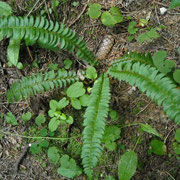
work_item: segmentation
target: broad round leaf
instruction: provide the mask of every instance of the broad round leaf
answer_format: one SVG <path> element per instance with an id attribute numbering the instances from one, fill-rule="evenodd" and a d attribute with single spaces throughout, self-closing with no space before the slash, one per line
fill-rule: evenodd
<path id="1" fill-rule="evenodd" d="M 51 110 L 56 111 L 58 108 L 58 102 L 55 100 L 51 100 L 50 102 L 50 106 Z"/>
<path id="2" fill-rule="evenodd" d="M 73 98 L 72 97 L 71 102 L 72 107 L 78 110 L 81 109 L 81 104 L 79 100 L 75 98 Z"/>
<path id="3" fill-rule="evenodd" d="M 0 1 L 0 16 L 8 16 L 12 14 L 12 9 L 7 3 Z"/>
<path id="4" fill-rule="evenodd" d="M 104 11 L 101 17 L 101 20 L 104 25 L 107 26 L 114 26 L 112 25 L 116 24 L 116 20 L 114 18 L 110 13 L 111 12 L 106 11 L 105 13 Z"/>
<path id="5" fill-rule="evenodd" d="M 90 6 L 90 7 L 88 11 L 88 15 L 89 13 L 90 18 L 94 19 L 98 18 L 101 14 L 101 13 L 100 9 L 101 11 L 101 5 L 96 3 L 95 3 L 91 5 Z"/>
<path id="6" fill-rule="evenodd" d="M 53 147 L 49 147 L 48 152 L 48 156 L 51 162 L 55 164 L 59 161 L 60 157 L 58 148 L 54 146 Z"/>
<path id="7" fill-rule="evenodd" d="M 72 64 L 72 61 L 68 59 L 66 59 L 65 61 L 64 59 L 64 63 L 65 67 L 63 68 L 68 69 L 71 67 Z"/>
<path id="8" fill-rule="evenodd" d="M 174 80 L 178 83 L 180 84 L 180 69 L 178 69 L 174 71 L 173 76 Z"/>
<path id="9" fill-rule="evenodd" d="M 83 87 L 83 83 L 81 82 L 77 82 L 73 84 L 67 89 L 67 93 L 66 91 L 68 97 L 72 98 L 76 98 L 81 96 L 85 94 L 85 89 Z"/>
<path id="10" fill-rule="evenodd" d="M 166 147 L 164 143 L 163 142 L 156 139 L 152 140 L 150 145 L 152 149 L 152 152 L 157 155 L 165 155 L 166 151 Z"/>
<path id="11" fill-rule="evenodd" d="M 135 152 L 134 151 L 131 151 L 124 153 L 121 158 L 119 162 L 118 168 L 118 172 L 119 180 L 128 180 L 133 176 L 136 171 L 137 163 L 137 156 Z"/>
<path id="12" fill-rule="evenodd" d="M 27 112 L 27 113 L 22 114 L 21 119 L 22 117 L 23 121 L 28 122 L 26 121 L 30 120 L 32 115 L 31 112 Z"/>
<path id="13" fill-rule="evenodd" d="M 81 105 L 85 107 L 88 105 L 90 98 L 90 96 L 86 94 L 85 94 L 79 98 L 80 100 Z"/>
<path id="14" fill-rule="evenodd" d="M 176 141 L 180 143 L 180 128 L 176 130 L 175 137 Z"/>
<path id="15" fill-rule="evenodd" d="M 110 12 L 113 16 L 116 21 L 116 23 L 118 23 L 122 22 L 123 18 L 123 17 L 120 11 L 117 7 L 111 7 L 110 10 Z"/>
<path id="16" fill-rule="evenodd" d="M 48 125 L 49 130 L 52 132 L 54 132 L 58 127 L 60 123 L 60 121 L 55 117 L 51 119 Z"/>
<path id="17" fill-rule="evenodd" d="M 45 122 L 45 116 L 42 114 L 38 115 L 35 119 L 35 123 L 39 126 L 41 126 L 41 124 Z"/>
<path id="18" fill-rule="evenodd" d="M 97 77 L 97 73 L 95 68 L 93 67 L 89 67 L 86 71 L 86 77 L 90 79 L 96 79 Z"/>

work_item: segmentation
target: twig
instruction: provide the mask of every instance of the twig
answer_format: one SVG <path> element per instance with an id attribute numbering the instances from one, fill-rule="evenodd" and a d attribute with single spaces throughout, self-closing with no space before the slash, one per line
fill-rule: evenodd
<path id="1" fill-rule="evenodd" d="M 27 17 L 31 14 L 33 10 L 36 11 L 45 1 L 45 0 L 35 9 L 36 6 L 39 1 L 40 0 L 37 0 L 37 1 L 32 8 L 27 15 Z"/>
<path id="2" fill-rule="evenodd" d="M 75 22 L 79 20 L 79 19 L 86 9 L 88 5 L 89 0 L 88 0 L 86 4 L 84 5 L 83 9 L 76 19 L 67 26 L 70 27 L 75 23 Z"/>
<path id="3" fill-rule="evenodd" d="M 165 145 L 168 138 L 171 133 L 175 128 L 175 127 L 178 125 L 174 126 L 173 127 L 169 132 L 165 138 L 164 141 L 164 143 Z"/>
<path id="4" fill-rule="evenodd" d="M 34 60 L 30 51 L 29 47 L 27 46 L 28 53 L 33 63 Z"/>
<path id="5" fill-rule="evenodd" d="M 136 116 L 137 116 L 145 110 L 151 103 L 150 101 L 141 111 L 136 114 Z"/>
<path id="6" fill-rule="evenodd" d="M 12 178 L 15 178 L 18 172 L 19 166 L 22 160 L 25 156 L 28 150 L 29 150 L 30 144 L 29 144 L 25 146 L 21 154 L 17 160 L 14 166 L 14 177 Z"/>

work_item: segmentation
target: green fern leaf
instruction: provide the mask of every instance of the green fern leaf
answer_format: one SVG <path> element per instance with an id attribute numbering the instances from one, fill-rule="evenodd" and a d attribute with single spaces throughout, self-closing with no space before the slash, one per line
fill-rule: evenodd
<path id="1" fill-rule="evenodd" d="M 95 83 L 93 87 L 92 92 L 90 97 L 90 101 L 86 110 L 85 115 L 85 119 L 84 124 L 85 128 L 83 132 L 83 143 L 82 152 L 81 156 L 83 160 L 82 161 L 84 168 L 85 173 L 87 174 L 89 178 L 92 176 L 93 169 L 96 165 L 98 161 L 98 157 L 100 157 L 100 154 L 102 150 L 101 144 L 101 140 L 103 136 L 105 128 L 105 124 L 106 120 L 105 117 L 107 117 L 108 113 L 109 104 L 110 96 L 109 80 L 106 75 L 105 76 L 101 76 Z"/>
<path id="2" fill-rule="evenodd" d="M 26 98 L 34 95 L 37 93 L 43 93 L 46 91 L 48 91 L 55 88 L 60 87 L 60 88 L 74 82 L 74 81 L 78 80 L 76 73 L 63 71 L 60 70 L 56 73 L 53 71 L 46 72 L 44 75 L 42 73 L 28 77 L 26 77 L 22 78 L 19 82 L 15 82 L 7 92 L 6 95 L 8 99 L 9 102 L 17 101 L 21 99 L 25 99 Z"/>
<path id="3" fill-rule="evenodd" d="M 153 62 L 152 57 L 150 53 L 145 54 L 145 53 L 130 52 L 121 58 L 111 62 L 111 66 L 114 66 L 120 63 L 125 64 L 128 62 L 140 62 L 145 64 L 149 64 L 153 66 Z"/>
<path id="4" fill-rule="evenodd" d="M 63 24 L 60 24 L 57 22 L 50 21 L 43 17 L 32 17 L 34 16 L 26 17 L 5 16 L 1 18 L 0 19 L 0 37 L 3 38 L 3 37 L 15 39 L 24 39 L 27 46 L 32 45 L 37 42 L 42 48 L 52 49 L 50 50 L 57 50 L 59 46 L 62 49 L 67 50 L 71 52 L 75 51 L 77 56 L 86 61 L 89 63 L 94 63 L 94 57 L 92 53 L 88 50 L 84 42 L 81 38 L 78 38 L 75 32 Z"/>
<path id="5" fill-rule="evenodd" d="M 128 63 L 124 64 L 121 63 L 115 66 L 111 67 L 108 71 L 109 75 L 116 78 L 121 81 L 122 80 L 126 81 L 127 82 L 131 85 L 135 85 L 139 88 L 141 92 L 145 92 L 147 96 L 151 97 L 151 99 L 155 101 L 159 106 L 163 105 L 164 110 L 168 115 L 170 119 L 174 119 L 175 123 L 179 123 L 180 125 L 180 90 L 179 90 L 171 79 L 165 76 L 165 74 L 159 72 L 156 68 L 149 65 L 143 64 L 139 62 L 134 63 L 132 62 L 126 62 Z"/>

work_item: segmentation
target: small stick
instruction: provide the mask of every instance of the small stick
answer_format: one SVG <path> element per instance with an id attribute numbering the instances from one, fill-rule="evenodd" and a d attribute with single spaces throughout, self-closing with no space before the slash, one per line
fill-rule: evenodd
<path id="1" fill-rule="evenodd" d="M 31 144 L 29 144 L 25 146 L 21 154 L 17 160 L 14 166 L 14 178 L 15 178 L 18 172 L 19 166 L 22 160 L 26 154 L 29 149 L 30 145 Z"/>
<path id="2" fill-rule="evenodd" d="M 34 60 L 30 51 L 29 47 L 27 46 L 28 53 L 32 61 L 34 61 Z"/>
<path id="3" fill-rule="evenodd" d="M 70 27 L 71 27 L 75 22 L 79 20 L 79 19 L 86 9 L 87 8 L 89 0 L 88 1 L 86 4 L 85 4 L 83 9 L 76 19 L 67 26 Z"/>
<path id="4" fill-rule="evenodd" d="M 141 111 L 136 114 L 136 116 L 137 116 L 145 110 L 151 103 L 150 101 Z"/>

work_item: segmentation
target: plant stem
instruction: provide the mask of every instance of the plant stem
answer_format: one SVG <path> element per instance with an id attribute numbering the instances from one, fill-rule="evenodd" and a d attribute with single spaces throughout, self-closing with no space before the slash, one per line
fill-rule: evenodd
<path id="1" fill-rule="evenodd" d="M 68 138 L 53 137 L 48 137 L 34 136 L 36 137 L 30 136 L 26 136 L 13 133 L 7 132 L 3 132 L 5 131 L 0 130 L 0 133 L 7 135 L 15 136 L 23 138 L 32 139 L 43 139 L 58 140 L 63 140 L 61 141 L 73 138 L 75 138 L 82 137 L 79 135 L 80 136 L 76 136 Z"/>

